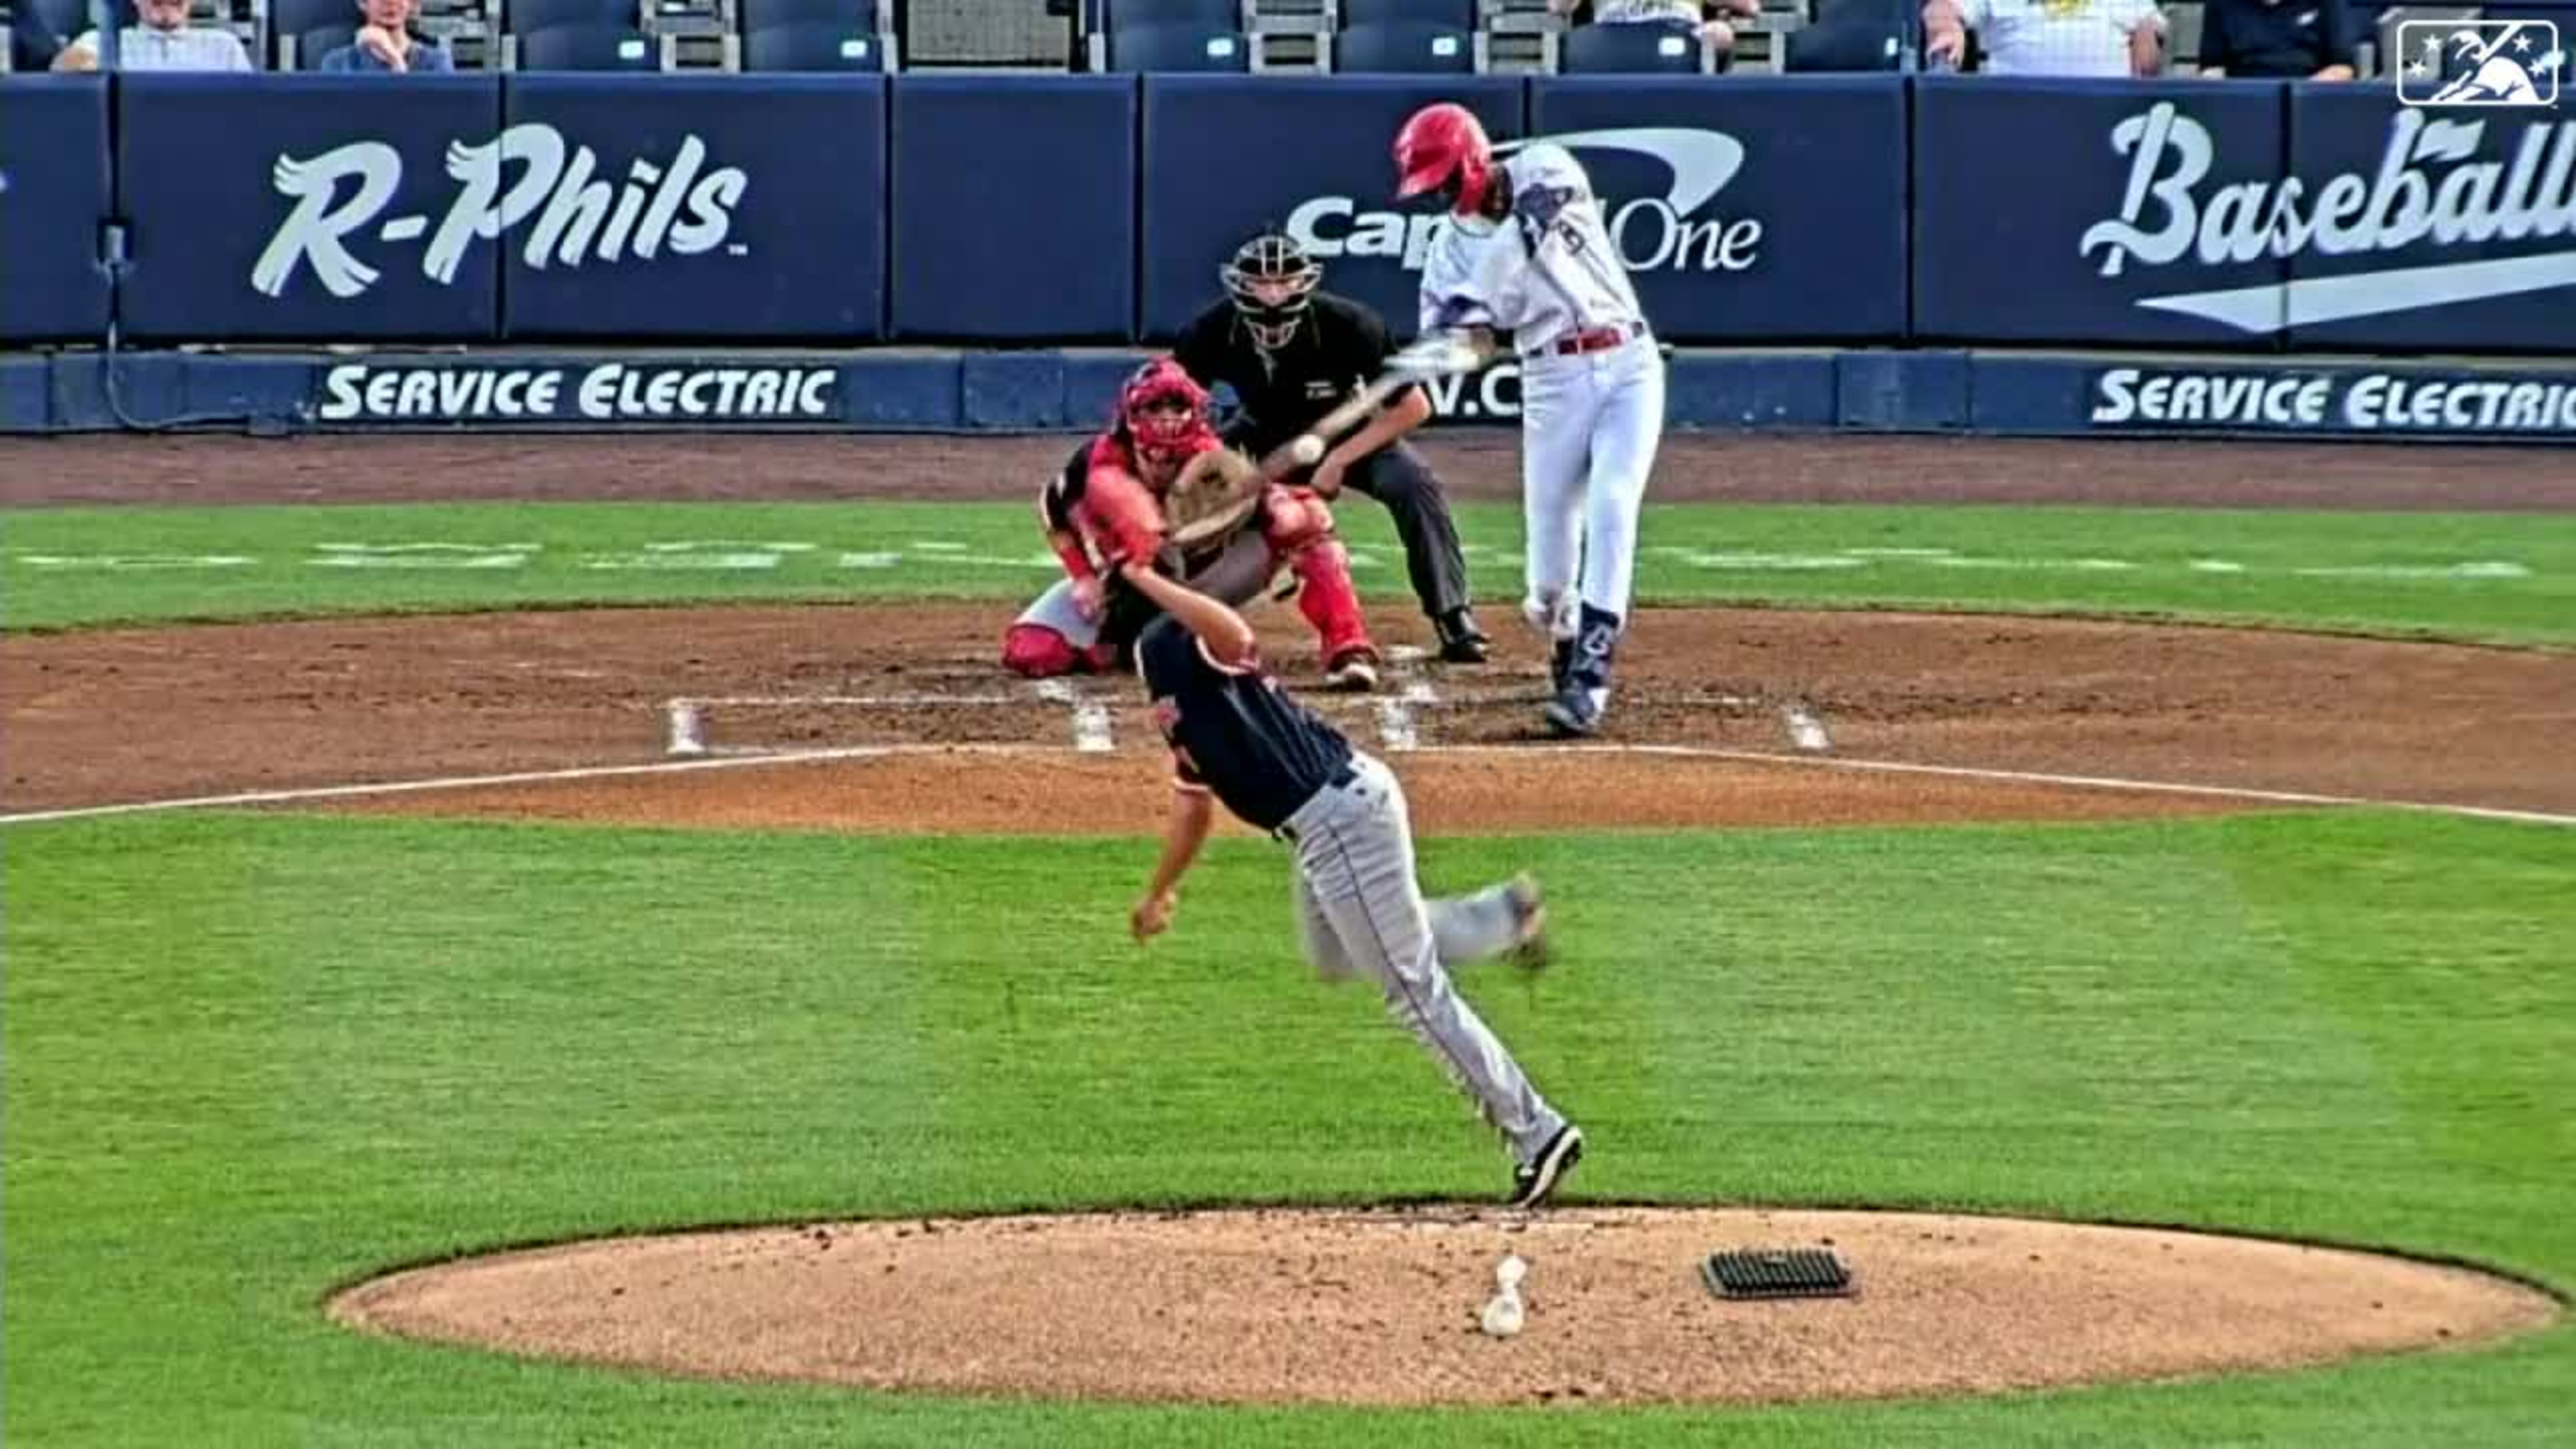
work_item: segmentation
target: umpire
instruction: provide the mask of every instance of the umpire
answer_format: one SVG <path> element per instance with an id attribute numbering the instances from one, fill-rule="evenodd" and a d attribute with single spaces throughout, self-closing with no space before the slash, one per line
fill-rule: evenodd
<path id="1" fill-rule="evenodd" d="M 1179 336 L 1173 355 L 1202 386 L 1228 385 L 1241 401 L 1241 413 L 1227 429 L 1227 441 L 1259 457 L 1289 442 L 1366 383 L 1395 349 L 1383 318 L 1359 302 L 1319 290 L 1323 270 L 1293 238 L 1267 229 L 1243 244 L 1219 271 L 1228 296 L 1197 316 Z M 1365 425 L 1339 442 L 1302 482 L 1330 500 L 1347 485 L 1387 507 L 1405 551 L 1411 586 L 1438 634 L 1440 658 L 1457 663 L 1484 662 L 1490 642 L 1474 621 L 1460 544 L 1444 495 L 1425 463 L 1400 439 L 1430 416 L 1429 396 L 1418 385 L 1398 394 Z"/>

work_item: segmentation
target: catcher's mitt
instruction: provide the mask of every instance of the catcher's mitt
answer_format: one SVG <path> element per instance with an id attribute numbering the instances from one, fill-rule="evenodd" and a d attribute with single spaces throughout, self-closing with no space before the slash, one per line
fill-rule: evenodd
<path id="1" fill-rule="evenodd" d="M 1165 497 L 1164 506 L 1172 544 L 1188 554 L 1196 554 L 1233 536 L 1252 516 L 1263 498 L 1267 483 L 1254 462 L 1240 451 L 1217 447 L 1197 454 L 1186 462 Z"/>

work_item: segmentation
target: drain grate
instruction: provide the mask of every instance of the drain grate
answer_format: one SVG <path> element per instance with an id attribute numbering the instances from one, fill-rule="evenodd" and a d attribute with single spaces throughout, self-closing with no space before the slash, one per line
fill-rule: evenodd
<path id="1" fill-rule="evenodd" d="M 1702 1265 L 1702 1275 L 1713 1293 L 1726 1299 L 1807 1298 L 1853 1296 L 1850 1272 L 1834 1252 L 1814 1249 L 1746 1249 L 1711 1254 Z"/>

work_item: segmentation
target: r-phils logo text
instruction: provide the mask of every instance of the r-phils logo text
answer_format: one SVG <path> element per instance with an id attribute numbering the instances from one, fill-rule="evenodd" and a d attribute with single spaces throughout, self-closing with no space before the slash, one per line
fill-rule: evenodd
<path id="1" fill-rule="evenodd" d="M 2370 173 L 2250 180 L 2203 189 L 2218 151 L 2210 130 L 2161 101 L 2113 127 L 2111 149 L 2129 160 L 2120 213 L 2087 229 L 2078 246 L 2105 277 L 2118 277 L 2129 263 L 2158 268 L 2189 260 L 2212 267 L 2301 254 L 2362 257 L 2433 243 L 2557 242 L 2556 250 L 2343 273 L 2250 287 L 2143 297 L 2137 306 L 2205 318 L 2251 334 L 2576 285 L 2576 125 L 2576 121 L 2451 120 L 2408 108 L 2392 117 L 2378 164 Z M 2511 158 L 2478 159 L 2487 126 L 2501 129 Z"/>
<path id="2" fill-rule="evenodd" d="M 667 165 L 636 157 L 621 183 L 598 177 L 599 161 L 591 146 L 571 146 L 553 126 L 522 122 L 480 145 L 451 142 L 444 169 L 459 187 L 432 231 L 430 217 L 418 214 L 379 219 L 401 181 L 404 161 L 395 147 L 379 141 L 352 142 L 304 159 L 279 155 L 273 170 L 274 189 L 296 203 L 254 264 L 251 283 L 263 294 L 280 297 L 299 269 L 309 265 L 320 284 L 335 297 L 357 297 L 382 275 L 351 244 L 367 234 L 388 245 L 429 238 L 418 262 L 423 274 L 442 284 L 452 283 L 471 243 L 498 238 L 533 217 L 521 256 L 531 269 L 656 256 L 705 253 L 724 243 L 749 180 L 739 167 L 706 168 L 707 146 L 695 135 L 686 136 Z M 504 167 L 515 162 L 522 169 L 504 189 Z"/>
<path id="3" fill-rule="evenodd" d="M 1756 263 L 1764 228 L 1758 219 L 1698 216 L 1700 209 L 1735 177 L 1746 157 L 1744 144 L 1725 132 L 1680 128 L 1625 128 L 1560 134 L 1538 138 L 1577 152 L 1589 150 L 1628 153 L 1652 158 L 1670 172 L 1670 183 L 1664 195 L 1636 197 L 1608 206 L 1604 220 L 1613 245 L 1630 271 L 1742 272 Z M 1407 270 L 1420 271 L 1440 216 L 1387 211 L 1361 211 L 1354 197 L 1329 195 L 1310 198 L 1292 210 L 1286 224 L 1289 234 L 1314 256 L 1396 257 Z M 1504 154 L 1528 142 L 1512 142 L 1495 147 Z"/>

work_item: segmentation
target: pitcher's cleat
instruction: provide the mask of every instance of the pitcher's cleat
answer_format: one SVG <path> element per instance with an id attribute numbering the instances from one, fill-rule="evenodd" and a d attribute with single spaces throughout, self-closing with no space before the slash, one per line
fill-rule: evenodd
<path id="1" fill-rule="evenodd" d="M 1583 1137 L 1580 1129 L 1569 1123 L 1561 1129 L 1529 1164 L 1516 1170 L 1513 1191 L 1507 1203 L 1509 1207 L 1528 1208 L 1540 1205 L 1582 1157 Z"/>

